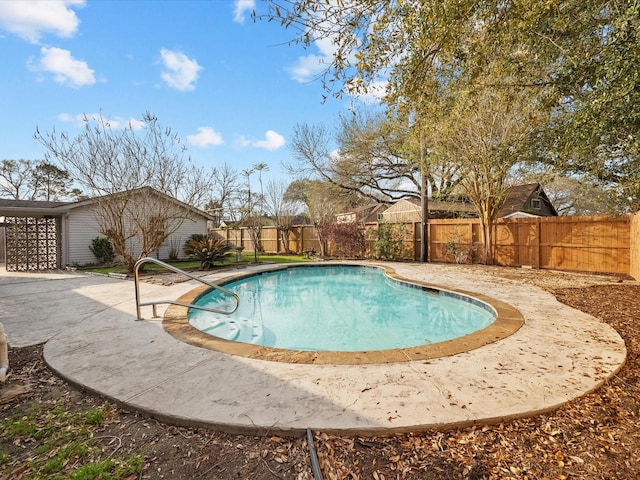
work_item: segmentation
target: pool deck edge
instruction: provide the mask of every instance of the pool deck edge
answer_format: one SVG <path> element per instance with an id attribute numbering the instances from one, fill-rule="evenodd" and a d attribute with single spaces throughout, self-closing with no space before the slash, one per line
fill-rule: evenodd
<path id="1" fill-rule="evenodd" d="M 533 286 L 450 265 L 384 263 L 406 279 L 487 296 L 515 307 L 526 321 L 514 334 L 471 351 L 443 357 L 394 363 L 360 364 L 297 364 L 268 361 L 225 354 L 181 342 L 166 332 L 160 319 L 136 320 L 133 283 L 125 280 L 77 275 L 60 275 L 45 282 L 43 275 L 32 281 L 28 274 L 0 277 L 0 294 L 4 300 L 5 314 L 3 320 L 12 346 L 45 342 L 44 359 L 57 374 L 80 387 L 172 424 L 213 428 L 236 433 L 300 435 L 307 427 L 320 431 L 349 435 L 378 435 L 496 423 L 550 411 L 598 388 L 623 366 L 627 352 L 624 343 L 613 327 L 558 302 L 550 293 Z M 144 298 L 177 298 L 193 290 L 195 283 L 188 282 L 169 286 L 142 284 Z M 214 281 L 227 274 L 211 275 Z"/>

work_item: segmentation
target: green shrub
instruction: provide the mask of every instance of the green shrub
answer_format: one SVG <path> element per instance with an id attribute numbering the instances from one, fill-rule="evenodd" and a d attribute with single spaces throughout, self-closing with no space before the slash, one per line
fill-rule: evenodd
<path id="1" fill-rule="evenodd" d="M 213 238 L 202 235 L 192 235 L 190 239 L 186 241 L 183 249 L 185 254 L 192 258 L 200 261 L 202 269 L 209 269 L 213 267 L 214 262 L 222 260 L 232 249 L 232 245 L 224 239 Z"/>
<path id="2" fill-rule="evenodd" d="M 203 234 L 192 234 L 189 239 L 190 240 L 200 241 L 205 240 L 209 237 L 208 236 Z"/>
<path id="3" fill-rule="evenodd" d="M 404 224 L 381 223 L 375 231 L 376 239 L 372 247 L 373 256 L 377 259 L 388 260 L 394 260 L 402 258 L 403 254 L 405 253 L 404 238 L 406 234 L 406 230 Z"/>
<path id="4" fill-rule="evenodd" d="M 113 261 L 115 257 L 115 253 L 113 247 L 111 243 L 107 238 L 103 237 L 97 237 L 92 240 L 92 245 L 89 247 L 91 251 L 101 264 L 109 263 Z"/>

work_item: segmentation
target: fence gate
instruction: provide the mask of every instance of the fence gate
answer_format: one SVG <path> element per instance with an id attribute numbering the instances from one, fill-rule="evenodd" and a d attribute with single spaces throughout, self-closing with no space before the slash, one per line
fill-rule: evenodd
<path id="1" fill-rule="evenodd" d="M 21 271 L 58 269 L 57 226 L 56 218 L 40 217 L 5 217 L 6 239 L 6 271 Z"/>

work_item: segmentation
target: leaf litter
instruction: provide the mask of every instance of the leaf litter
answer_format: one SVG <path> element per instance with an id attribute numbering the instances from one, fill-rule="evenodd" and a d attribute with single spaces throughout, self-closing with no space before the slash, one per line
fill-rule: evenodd
<path id="1" fill-rule="evenodd" d="M 627 362 L 620 372 L 598 389 L 550 413 L 488 426 L 400 434 L 386 437 L 348 437 L 315 432 L 315 444 L 324 478 L 330 480 L 471 479 L 544 480 L 559 479 L 640 480 L 640 430 L 638 417 L 640 410 L 640 284 L 614 280 L 591 285 L 583 279 L 570 289 L 571 275 L 554 276 L 554 272 L 530 271 L 525 279 L 550 291 L 562 302 L 599 318 L 613 326 L 625 341 L 628 352 Z M 0 388 L 0 411 L 4 420 L 26 413 L 33 405 L 50 405 L 72 412 L 101 407 L 105 412 L 103 420 L 88 427 L 94 440 L 101 443 L 100 453 L 86 461 L 98 462 L 116 455 L 139 454 L 144 459 L 140 471 L 129 479 L 276 479 L 313 480 L 305 438 L 285 438 L 268 433 L 261 435 L 236 435 L 204 429 L 171 426 L 76 389 L 55 376 L 43 363 L 41 346 L 10 349 L 11 377 Z M 38 478 L 29 460 L 52 452 L 40 453 L 38 441 L 28 435 L 13 441 L 0 437 L 0 479 Z M 523 273 L 512 269 L 496 269 L 494 273 L 523 280 Z M 68 475 L 77 465 L 67 465 L 65 471 Z M 61 424 L 58 428 L 78 428 Z"/>

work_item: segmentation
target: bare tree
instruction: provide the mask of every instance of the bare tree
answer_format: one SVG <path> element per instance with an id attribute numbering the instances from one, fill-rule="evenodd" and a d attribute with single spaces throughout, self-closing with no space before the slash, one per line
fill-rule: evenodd
<path id="1" fill-rule="evenodd" d="M 251 168 L 243 170 L 242 174 L 246 179 L 246 195 L 244 204 L 241 208 L 244 217 L 243 222 L 247 227 L 254 247 L 254 261 L 258 262 L 258 253 L 264 250 L 261 242 L 263 222 L 263 216 L 260 211 L 263 204 L 262 195 L 252 190 L 251 181 L 251 176 L 258 170 L 256 165 Z"/>
<path id="2" fill-rule="evenodd" d="M 223 221 L 228 224 L 231 223 L 239 223 L 241 219 L 240 215 L 241 187 L 239 180 L 239 172 L 235 170 L 226 163 L 222 167 L 213 169 L 211 189 L 211 196 L 205 206 L 205 211 L 217 218 L 217 223 L 216 227 Z"/>
<path id="3" fill-rule="evenodd" d="M 392 201 L 405 197 L 420 196 L 421 175 L 416 158 L 410 156 L 411 151 L 405 147 L 411 129 L 390 120 L 380 112 L 355 112 L 351 115 L 342 116 L 334 138 L 328 130 L 322 125 L 299 124 L 295 126 L 291 146 L 295 161 L 284 166 L 290 173 L 300 178 L 306 177 L 316 178 L 333 184 L 346 192 L 351 192 L 359 197 L 377 201 Z M 434 190 L 437 186 L 436 179 L 432 177 Z M 330 147 L 335 140 L 337 146 L 334 150 Z"/>
<path id="4" fill-rule="evenodd" d="M 201 206 L 208 192 L 212 175 L 197 167 L 185 155 L 185 149 L 180 143 L 179 137 L 168 128 L 162 127 L 155 116 L 147 113 L 143 115 L 144 127 L 140 132 L 131 124 L 123 129 L 112 128 L 107 119 L 85 117 L 83 131 L 75 137 L 54 131 L 43 133 L 37 129 L 33 137 L 47 147 L 46 160 L 55 159 L 69 171 L 70 176 L 96 198 L 95 214 L 101 231 L 112 243 L 117 254 L 121 255 L 129 269 L 133 269 L 136 260 L 157 250 L 168 237 L 178 229 L 186 218 L 193 214 L 189 206 Z M 168 198 L 177 199 L 181 204 Z"/>
<path id="5" fill-rule="evenodd" d="M 11 198 L 15 200 L 22 199 L 33 199 L 34 195 L 32 188 L 31 182 L 34 165 L 34 161 L 22 160 L 3 160 L 0 164 L 0 195 Z"/>
<path id="6" fill-rule="evenodd" d="M 442 118 L 442 109 L 425 102 L 408 113 L 400 110 L 393 115 L 375 111 L 355 111 L 351 114 L 342 116 L 336 132 L 337 149 L 330 152 L 330 134 L 321 126 L 298 125 L 294 131 L 292 146 L 296 162 L 286 166 L 290 172 L 298 176 L 311 176 L 333 184 L 341 190 L 369 200 L 391 202 L 407 197 L 420 198 L 422 203 L 422 244 L 421 261 L 427 261 L 427 240 L 428 198 L 446 199 L 460 182 L 460 169 L 458 164 L 433 154 L 434 136 L 431 131 L 436 118 Z"/>
<path id="7" fill-rule="evenodd" d="M 293 219 L 296 213 L 296 202 L 287 196 L 287 183 L 282 179 L 275 180 L 271 179 L 267 184 L 265 199 L 265 204 L 267 211 L 274 221 L 282 245 L 286 253 L 290 253 L 288 233 L 291 231 Z"/>
<path id="8" fill-rule="evenodd" d="M 68 172 L 51 163 L 43 162 L 38 162 L 32 172 L 32 176 L 31 183 L 36 197 L 48 201 L 56 201 L 65 196 L 72 194 L 68 189 L 71 180 Z"/>
<path id="9" fill-rule="evenodd" d="M 456 165 L 449 162 L 440 162 L 436 157 L 425 155 L 434 141 L 421 120 L 423 116 L 430 115 L 430 112 L 414 112 L 410 115 L 395 114 L 365 110 L 342 116 L 336 132 L 336 138 L 338 149 L 328 169 L 335 182 L 346 188 L 357 189 L 361 195 L 367 195 L 377 199 L 391 201 L 405 197 L 421 197 L 422 182 L 427 182 L 429 194 L 435 199 L 447 199 L 459 181 L 459 170 Z"/>
<path id="10" fill-rule="evenodd" d="M 507 91 L 493 92 L 461 92 L 458 103 L 445 122 L 440 123 L 441 133 L 440 141 L 437 146 L 441 155 L 458 164 L 462 172 L 461 185 L 465 194 L 474 205 L 481 221 L 484 242 L 483 259 L 485 263 L 493 263 L 493 226 L 499 210 L 503 203 L 513 168 L 526 157 L 530 136 L 538 126 L 540 119 L 535 104 L 519 92 Z"/>
<path id="11" fill-rule="evenodd" d="M 306 208 L 306 212 L 315 228 L 320 245 L 320 255 L 324 257 L 327 238 L 327 229 L 334 222 L 336 214 L 342 210 L 345 204 L 344 201 L 343 190 L 329 182 L 317 180 L 307 180 L 296 180 L 289 185 L 285 196 L 292 201 L 298 201 L 304 204 Z"/>
<path id="12" fill-rule="evenodd" d="M 42 160 L 36 161 L 20 159 L 21 160 L 3 160 L 0 164 L 0 195 L 18 199 L 58 201 L 66 197 L 78 197 L 82 192 L 77 189 L 69 190 L 73 181 L 68 172 L 51 163 Z"/>

